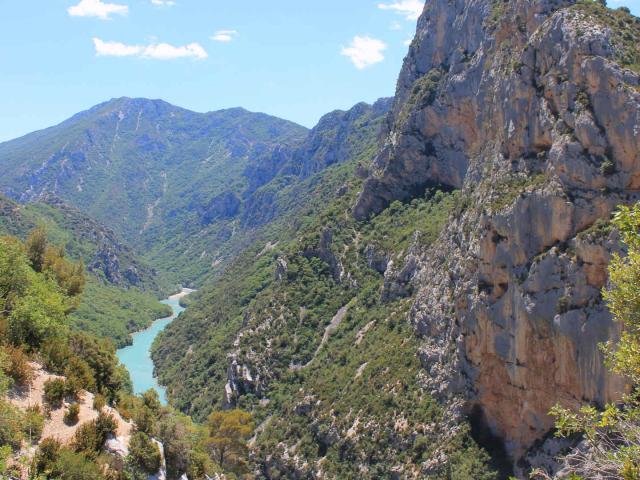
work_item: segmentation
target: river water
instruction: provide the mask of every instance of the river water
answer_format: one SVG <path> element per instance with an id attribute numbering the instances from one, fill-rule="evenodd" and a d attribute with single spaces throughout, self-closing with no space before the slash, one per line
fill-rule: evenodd
<path id="1" fill-rule="evenodd" d="M 129 371 L 133 384 L 134 394 L 140 394 L 153 387 L 158 391 L 162 404 L 166 406 L 166 392 L 164 387 L 160 386 L 153 374 L 153 364 L 150 354 L 150 350 L 153 342 L 157 335 L 181 313 L 185 309 L 178 304 L 181 298 L 193 292 L 193 290 L 188 289 L 184 289 L 179 293 L 171 296 L 167 299 L 161 302 L 170 306 L 173 312 L 171 316 L 154 321 L 148 329 L 132 334 L 133 344 L 118 350 L 117 355 L 120 361 Z"/>

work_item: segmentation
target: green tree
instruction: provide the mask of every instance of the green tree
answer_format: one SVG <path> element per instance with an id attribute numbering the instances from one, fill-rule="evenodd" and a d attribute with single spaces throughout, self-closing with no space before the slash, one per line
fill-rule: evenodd
<path id="1" fill-rule="evenodd" d="M 158 472 L 160 468 L 162 459 L 160 451 L 156 443 L 151 440 L 149 436 L 142 432 L 137 432 L 132 435 L 129 446 L 130 456 L 129 461 L 133 468 L 149 474 L 154 474 Z"/>
<path id="2" fill-rule="evenodd" d="M 244 470 L 248 453 L 247 441 L 254 431 L 254 423 L 251 414 L 237 409 L 233 410 L 218 412 L 213 412 L 208 418 L 208 424 L 210 437 L 208 442 L 216 462 L 223 468 L 227 468 L 231 470 Z"/>
<path id="3" fill-rule="evenodd" d="M 47 250 L 48 242 L 46 228 L 42 226 L 39 226 L 32 230 L 27 238 L 26 245 L 27 254 L 33 269 L 37 272 L 41 272 L 43 268 L 45 260 L 45 255 Z"/>
<path id="4" fill-rule="evenodd" d="M 50 478 L 54 478 L 57 480 L 105 480 L 100 467 L 89 459 L 82 455 L 66 449 L 62 449 L 59 453 L 58 459 L 51 470 L 51 474 Z"/>

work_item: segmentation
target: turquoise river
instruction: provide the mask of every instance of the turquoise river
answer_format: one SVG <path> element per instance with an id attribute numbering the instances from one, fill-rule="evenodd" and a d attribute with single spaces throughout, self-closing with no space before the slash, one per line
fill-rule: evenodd
<path id="1" fill-rule="evenodd" d="M 172 296 L 161 302 L 171 307 L 173 314 L 168 317 L 156 320 L 148 329 L 132 334 L 133 344 L 117 351 L 117 355 L 119 359 L 129 371 L 133 384 L 135 394 L 141 393 L 151 388 L 155 388 L 158 392 L 162 403 L 166 405 L 166 392 L 164 388 L 158 384 L 157 380 L 154 376 L 154 369 L 150 354 L 151 347 L 154 340 L 160 332 L 178 316 L 184 309 L 179 303 L 181 298 L 194 291 L 186 288 L 179 293 Z"/>

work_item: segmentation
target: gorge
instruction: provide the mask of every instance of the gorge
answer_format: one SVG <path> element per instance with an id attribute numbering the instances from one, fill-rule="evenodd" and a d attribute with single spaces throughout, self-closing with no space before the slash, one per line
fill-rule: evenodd
<path id="1" fill-rule="evenodd" d="M 420 17 L 392 98 L 328 113 L 311 129 L 268 115 L 238 108 L 199 114 L 159 100 L 117 97 L 45 130 L 0 145 L 0 233 L 26 239 L 33 228 L 43 224 L 68 258 L 87 266 L 87 286 L 71 320 L 71 330 L 112 338 L 133 381 L 132 410 L 156 403 L 143 393 L 155 386 L 171 417 L 188 423 L 175 429 L 206 437 L 190 420 L 211 432 L 218 412 L 232 412 L 242 427 L 252 426 L 233 468 L 215 457 L 216 468 L 200 475 L 198 455 L 169 453 L 168 478 L 207 478 L 214 469 L 218 478 L 313 479 L 525 479 L 537 468 L 555 478 L 569 478 L 562 456 L 585 447 L 578 435 L 558 439 L 551 410 L 557 405 L 572 409 L 621 403 L 630 381 L 608 369 L 601 344 L 619 341 L 624 326 L 615 321 L 602 292 L 610 287 L 610 261 L 628 253 L 612 217 L 619 207 L 640 202 L 640 20 L 624 8 L 613 9 L 591 0 L 428 0 Z M 99 300 L 123 297 L 120 313 L 104 312 Z M 190 287 L 162 302 L 173 310 L 170 318 L 156 300 L 176 291 L 177 285 Z"/>

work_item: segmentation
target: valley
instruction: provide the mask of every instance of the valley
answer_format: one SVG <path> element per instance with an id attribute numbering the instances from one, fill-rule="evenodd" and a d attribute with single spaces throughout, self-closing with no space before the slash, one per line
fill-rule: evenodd
<path id="1" fill-rule="evenodd" d="M 395 96 L 326 113 L 313 128 L 241 108 L 199 113 L 156 99 L 114 97 L 49 128 L 0 144 L 0 477 L 12 467 L 16 478 L 64 480 L 417 479 L 450 480 L 565 479 L 640 479 L 638 369 L 640 279 L 640 20 L 625 7 L 613 8 L 592 0 L 429 0 L 423 7 L 398 78 Z M 36 385 L 37 409 L 27 400 L 14 400 Z M 45 438 L 54 426 L 66 434 L 53 446 Z M 58 397 L 46 390 L 45 381 L 58 379 Z M 70 420 L 76 404 L 82 419 Z"/>

